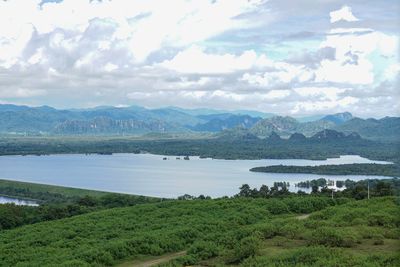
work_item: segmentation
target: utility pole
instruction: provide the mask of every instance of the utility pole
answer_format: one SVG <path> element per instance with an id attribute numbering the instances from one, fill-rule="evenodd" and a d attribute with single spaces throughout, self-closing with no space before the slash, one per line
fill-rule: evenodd
<path id="1" fill-rule="evenodd" d="M 367 189 L 368 195 L 368 199 L 370 199 L 370 192 L 369 179 L 367 179 L 367 187 L 368 191 Z"/>
<path id="2" fill-rule="evenodd" d="M 333 201 L 334 195 L 334 189 L 332 187 L 331 193 L 331 197 Z"/>

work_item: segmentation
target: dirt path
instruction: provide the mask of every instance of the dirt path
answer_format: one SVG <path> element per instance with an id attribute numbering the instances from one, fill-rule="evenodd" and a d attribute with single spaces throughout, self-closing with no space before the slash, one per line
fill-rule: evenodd
<path id="1" fill-rule="evenodd" d="M 136 261 L 126 262 L 120 265 L 117 266 L 119 267 L 148 267 L 155 266 L 159 264 L 164 263 L 184 255 L 186 254 L 186 251 L 183 251 L 175 253 L 169 254 L 168 254 L 155 258 L 143 261 Z"/>
<path id="2" fill-rule="evenodd" d="M 303 220 L 306 219 L 311 215 L 309 214 L 305 214 L 301 215 L 295 217 L 299 220 Z"/>

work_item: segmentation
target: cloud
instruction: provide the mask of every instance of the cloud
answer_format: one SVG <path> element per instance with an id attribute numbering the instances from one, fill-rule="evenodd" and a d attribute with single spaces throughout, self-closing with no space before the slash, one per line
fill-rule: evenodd
<path id="1" fill-rule="evenodd" d="M 372 84 L 375 80 L 374 65 L 370 57 L 374 53 L 380 56 L 396 58 L 398 52 L 397 49 L 398 41 L 397 37 L 380 32 L 374 31 L 369 29 L 368 31 L 362 28 L 349 28 L 345 29 L 335 28 L 330 31 L 325 40 L 321 43 L 320 47 L 334 47 L 336 51 L 335 56 L 335 60 L 327 60 L 325 59 L 320 62 L 320 68 L 315 72 L 316 76 L 316 81 L 321 82 L 329 82 L 355 84 Z"/>
<path id="2" fill-rule="evenodd" d="M 227 30 L 248 27 L 251 22 L 236 17 L 254 10 L 263 2 L 242 0 L 234 1 L 204 1 L 190 2 L 181 0 L 161 1 L 125 1 L 121 0 L 105 1 L 97 1 L 65 0 L 58 3 L 47 2 L 40 5 L 41 1 L 8 0 L 0 2 L 0 25 L 13 25 L 13 27 L 1 27 L 0 32 L 1 39 L 0 46 L 1 50 L 14 47 L 13 53 L 8 52 L 15 60 L 8 59 L 7 66 L 13 64 L 34 30 L 40 35 L 48 34 L 60 29 L 67 32 L 73 32 L 76 38 L 89 38 L 91 42 L 101 38 L 117 43 L 128 48 L 135 61 L 142 62 L 152 53 L 166 46 L 185 46 L 197 42 L 203 41 Z M 57 47 L 63 40 L 63 36 L 58 36 L 62 39 L 55 40 Z M 108 45 L 103 42 L 103 47 Z"/>
<path id="3" fill-rule="evenodd" d="M 358 21 L 359 19 L 354 16 L 350 7 L 348 6 L 343 6 L 341 9 L 330 12 L 330 22 L 333 23 L 343 20 L 344 21 L 352 22 L 354 21 Z"/>
<path id="4" fill-rule="evenodd" d="M 44 90 L 35 90 L 23 88 L 18 88 L 14 89 L 1 89 L 0 92 L 0 98 L 27 98 L 37 96 L 41 96 L 46 94 L 46 91 Z"/>
<path id="5" fill-rule="evenodd" d="M 265 55 L 258 56 L 253 50 L 244 51 L 242 54 L 237 56 L 232 54 L 211 54 L 204 52 L 204 49 L 197 46 L 192 46 L 187 49 L 178 53 L 173 59 L 162 62 L 159 66 L 182 73 L 198 73 L 203 74 L 228 73 L 240 70 L 245 70 L 260 66 L 265 66 L 269 62 Z"/>
<path id="6" fill-rule="evenodd" d="M 9 0 L 0 2 L 0 25 L 12 25 L 0 27 L 0 102 L 40 105 L 46 104 L 64 108 L 103 105 L 128 105 L 137 104 L 152 107 L 175 105 L 188 107 L 247 108 L 286 114 L 308 114 L 348 110 L 357 114 L 374 114 L 374 105 L 383 106 L 376 109 L 379 115 L 399 114 L 397 101 L 399 76 L 398 57 L 399 37 L 393 26 L 400 17 L 395 11 L 400 5 L 390 0 L 391 9 L 375 1 L 348 1 L 341 9 L 331 12 L 342 5 L 342 1 L 305 0 L 293 1 L 286 0 L 250 1 L 245 0 L 189 1 L 182 0 L 160 1 L 155 0 L 143 1 L 106 0 L 100 1 L 65 0 L 58 2 L 47 2 L 40 5 L 41 1 Z"/>

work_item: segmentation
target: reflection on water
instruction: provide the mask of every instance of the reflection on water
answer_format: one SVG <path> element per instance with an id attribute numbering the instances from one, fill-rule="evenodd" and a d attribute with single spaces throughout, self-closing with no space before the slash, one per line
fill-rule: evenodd
<path id="1" fill-rule="evenodd" d="M 13 203 L 17 205 L 37 206 L 38 206 L 38 203 L 34 201 L 21 199 L 13 198 L 4 196 L 0 196 L 0 204 Z"/>
<path id="2" fill-rule="evenodd" d="M 190 156 L 190 160 L 177 159 L 177 156 L 166 156 L 147 154 L 115 154 L 111 155 L 67 155 L 35 156 L 0 156 L 0 178 L 14 180 L 74 187 L 107 191 L 164 197 L 175 197 L 185 194 L 198 195 L 202 194 L 214 197 L 237 194 L 239 186 L 246 183 L 253 187 L 258 187 L 263 184 L 270 186 L 276 181 L 287 181 L 291 183 L 290 190 L 297 191 L 293 184 L 301 181 L 322 178 L 334 180 L 343 180 L 347 179 L 358 180 L 369 178 L 384 178 L 375 176 L 355 175 L 347 175 L 283 174 L 257 173 L 248 171 L 251 167 L 274 165 L 288 165 L 309 166 L 333 164 L 368 163 L 379 163 L 384 164 L 388 162 L 373 161 L 357 156 L 346 156 L 325 160 L 274 159 L 254 160 L 224 160 L 202 159 Z"/>

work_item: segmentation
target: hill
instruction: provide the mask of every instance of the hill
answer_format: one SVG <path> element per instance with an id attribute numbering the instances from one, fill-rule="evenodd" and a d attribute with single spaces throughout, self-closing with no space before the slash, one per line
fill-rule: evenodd
<path id="1" fill-rule="evenodd" d="M 333 129 L 346 133 L 355 132 L 359 133 L 363 137 L 375 140 L 400 141 L 400 117 L 386 117 L 378 120 L 376 119 L 366 119 L 354 118 L 348 121 L 334 127 Z"/>
<path id="2" fill-rule="evenodd" d="M 234 127 L 250 128 L 257 122 L 262 118 L 254 118 L 248 115 L 243 115 L 221 114 L 214 114 L 212 115 L 204 115 L 199 117 L 205 120 L 210 120 L 207 122 L 202 124 L 198 124 L 189 128 L 195 131 L 220 132 L 227 129 L 236 128 Z"/>
<path id="3" fill-rule="evenodd" d="M 209 200 L 171 201 L 162 203 L 137 205 L 132 207 L 108 209 L 59 220 L 38 223 L 0 232 L 0 262 L 4 266 L 111 266 L 124 261 L 140 261 L 144 257 L 162 255 L 167 253 L 184 251 L 187 255 L 174 260 L 168 266 L 206 265 L 217 266 L 235 265 L 246 266 L 296 266 L 300 265 L 315 266 L 336 266 L 339 261 L 342 266 L 398 266 L 399 260 L 397 252 L 398 242 L 398 215 L 399 209 L 394 198 L 377 198 L 370 200 L 354 201 L 343 199 L 332 200 L 326 197 L 294 197 L 278 199 L 248 198 Z M 305 217 L 300 215 L 305 213 L 312 213 Z"/>
<path id="4" fill-rule="evenodd" d="M 348 134 L 356 132 L 364 138 L 381 141 L 395 142 L 400 141 L 399 135 L 400 127 L 400 117 L 386 117 L 382 119 L 363 119 L 354 117 L 347 112 L 315 117 L 315 119 L 306 119 L 302 122 L 288 116 L 276 116 L 272 114 L 246 110 L 228 111 L 208 109 L 185 109 L 174 107 L 151 109 L 138 106 L 122 107 L 103 106 L 87 109 L 81 109 L 61 110 L 46 106 L 36 107 L 8 105 L 0 105 L 0 134 L 13 135 L 140 135 L 152 133 L 157 134 L 180 133 L 184 134 L 191 133 L 218 133 L 225 130 L 242 128 L 249 129 L 249 133 L 260 138 L 266 138 L 273 132 L 286 139 L 292 134 L 297 132 L 309 137 L 325 129 L 331 129 Z"/>

